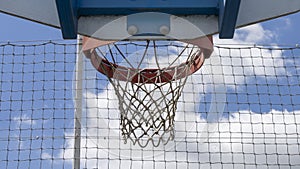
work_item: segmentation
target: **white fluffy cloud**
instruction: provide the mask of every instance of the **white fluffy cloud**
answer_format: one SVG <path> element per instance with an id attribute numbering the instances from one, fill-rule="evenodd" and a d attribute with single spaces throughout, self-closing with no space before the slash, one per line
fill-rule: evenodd
<path id="1" fill-rule="evenodd" d="M 36 124 L 36 120 L 31 119 L 31 117 L 29 115 L 25 114 L 24 114 L 20 116 L 13 117 L 13 120 L 17 123 L 17 127 L 21 127 L 23 125 L 32 125 L 32 126 Z"/>

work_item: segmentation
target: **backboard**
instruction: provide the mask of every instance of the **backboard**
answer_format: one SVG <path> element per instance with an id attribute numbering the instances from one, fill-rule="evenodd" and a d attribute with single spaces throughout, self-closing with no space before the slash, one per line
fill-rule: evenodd
<path id="1" fill-rule="evenodd" d="M 64 39 L 75 39 L 77 34 L 89 36 L 93 35 L 102 40 L 119 40 L 124 38 L 139 39 L 194 39 L 206 35 L 210 35 L 219 33 L 220 38 L 232 38 L 236 27 L 241 27 L 300 11 L 300 1 L 296 0 L 290 0 L 286 1 L 278 0 L 198 0 L 187 0 L 183 1 L 177 0 L 170 2 L 170 0 L 141 0 L 137 1 L 129 0 L 94 1 L 90 0 L 46 0 L 42 1 L 36 0 L 28 0 L 25 2 L 21 0 L 16 0 L 12 1 L 0 1 L 0 12 L 2 12 L 20 17 L 54 27 L 62 29 Z M 129 29 L 133 24 L 139 33 L 138 36 L 132 36 Z M 197 29 L 201 30 L 204 34 L 199 34 L 192 30 Z M 160 32 L 163 25 L 166 29 L 165 33 Z M 95 32 L 99 30 L 101 30 L 97 36 Z M 142 12 L 142 16 L 137 14 Z M 157 18 L 157 13 L 161 14 Z"/>

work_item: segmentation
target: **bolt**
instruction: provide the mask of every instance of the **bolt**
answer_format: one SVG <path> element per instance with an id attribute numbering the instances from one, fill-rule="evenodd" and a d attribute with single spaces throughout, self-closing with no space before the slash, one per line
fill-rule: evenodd
<path id="1" fill-rule="evenodd" d="M 134 25 L 132 25 L 128 27 L 127 31 L 130 35 L 134 35 L 138 32 L 138 28 Z"/>
<path id="2" fill-rule="evenodd" d="M 160 33 L 164 35 L 168 34 L 170 32 L 170 28 L 167 26 L 164 25 L 160 27 Z"/>

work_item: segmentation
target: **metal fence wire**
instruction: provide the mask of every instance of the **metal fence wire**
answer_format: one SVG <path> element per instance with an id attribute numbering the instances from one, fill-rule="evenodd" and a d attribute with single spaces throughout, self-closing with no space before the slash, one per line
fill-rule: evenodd
<path id="1" fill-rule="evenodd" d="M 121 134 L 120 125 L 119 101 L 112 86 L 106 77 L 96 71 L 80 51 L 80 45 L 73 41 L 36 41 L 34 42 L 20 42 L 0 43 L 0 168 L 13 169 L 61 168 L 136 169 L 178 169 L 187 168 L 192 169 L 205 168 L 218 169 L 222 168 L 231 169 L 267 169 L 287 168 L 296 169 L 300 167 L 300 48 L 296 47 L 248 45 L 215 45 L 214 52 L 210 58 L 206 59 L 202 68 L 194 74 L 189 77 L 178 101 L 175 116 L 175 123 L 174 140 L 165 145 L 156 147 L 150 146 L 143 148 L 130 142 L 125 143 Z M 124 50 L 129 51 L 135 49 L 129 48 Z M 166 65 L 170 62 L 166 58 Z"/>

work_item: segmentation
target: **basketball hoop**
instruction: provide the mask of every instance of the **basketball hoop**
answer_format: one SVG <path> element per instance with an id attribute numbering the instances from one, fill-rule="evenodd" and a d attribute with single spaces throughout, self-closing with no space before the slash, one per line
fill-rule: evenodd
<path id="1" fill-rule="evenodd" d="M 212 37 L 193 40 L 183 42 L 147 40 L 143 41 L 138 41 L 134 43 L 129 41 L 113 42 L 101 41 L 85 37 L 83 39 L 83 52 L 97 71 L 107 76 L 113 87 L 118 98 L 119 103 L 121 131 L 126 144 L 129 138 L 134 144 L 138 143 L 141 147 L 146 147 L 150 141 L 155 148 L 161 144 L 165 144 L 174 139 L 174 119 L 178 100 L 185 84 L 188 76 L 200 69 L 204 62 L 205 58 L 208 58 L 212 52 Z M 143 49 L 143 52 L 133 53 L 132 49 Z M 130 58 L 130 55 L 134 55 L 134 59 Z"/>

